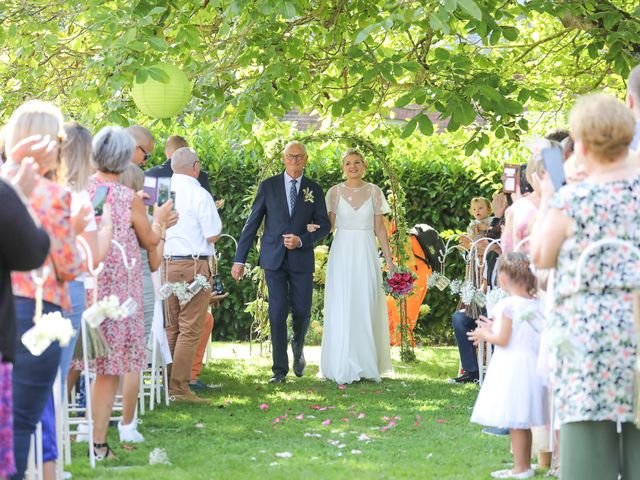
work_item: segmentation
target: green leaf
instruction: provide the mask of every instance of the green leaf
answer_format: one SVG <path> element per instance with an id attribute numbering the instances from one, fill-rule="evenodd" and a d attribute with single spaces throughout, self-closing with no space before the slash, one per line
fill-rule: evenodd
<path id="1" fill-rule="evenodd" d="M 153 16 L 162 13 L 163 13 L 168 9 L 165 7 L 157 6 L 150 10 L 148 14 L 149 16 Z"/>
<path id="2" fill-rule="evenodd" d="M 413 92 L 409 92 L 396 100 L 395 105 L 396 107 L 401 108 L 407 105 L 413 100 L 414 96 Z"/>
<path id="3" fill-rule="evenodd" d="M 356 45 L 361 43 L 366 40 L 374 29 L 378 27 L 378 26 L 377 22 L 366 27 L 358 33 L 354 42 Z"/>
<path id="4" fill-rule="evenodd" d="M 147 69 L 147 71 L 148 75 L 153 79 L 159 82 L 164 83 L 169 83 L 170 79 L 169 75 L 163 70 L 159 68 L 155 67 L 151 67 Z"/>
<path id="5" fill-rule="evenodd" d="M 502 34 L 506 40 L 510 41 L 514 41 L 517 40 L 519 34 L 519 30 L 517 28 L 513 27 L 502 27 Z"/>
<path id="6" fill-rule="evenodd" d="M 287 1 L 282 4 L 281 12 L 285 18 L 290 19 L 296 16 L 296 10 L 295 5 L 294 5 L 290 2 Z"/>
<path id="7" fill-rule="evenodd" d="M 148 72 L 144 69 L 140 69 L 136 74 L 136 75 L 135 79 L 136 83 L 143 83 L 147 80 L 148 76 Z"/>
<path id="8" fill-rule="evenodd" d="M 149 37 L 148 40 L 151 46 L 155 49 L 159 51 L 166 51 L 168 47 L 168 46 L 164 39 L 157 37 Z"/>
<path id="9" fill-rule="evenodd" d="M 474 0 L 457 0 L 458 5 L 460 6 L 462 10 L 477 20 L 482 20 L 482 11 Z"/>
<path id="10" fill-rule="evenodd" d="M 410 136 L 416 128 L 418 120 L 416 116 L 407 123 L 403 130 L 401 134 L 401 138 L 405 138 Z"/>
<path id="11" fill-rule="evenodd" d="M 433 134 L 434 130 L 433 124 L 431 120 L 427 115 L 423 113 L 418 116 L 418 123 L 420 130 L 425 136 L 429 136 Z"/>
<path id="12" fill-rule="evenodd" d="M 442 32 L 446 34 L 449 33 L 449 26 L 440 19 L 436 14 L 433 14 L 429 16 L 429 22 L 432 29 L 438 31 Z"/>

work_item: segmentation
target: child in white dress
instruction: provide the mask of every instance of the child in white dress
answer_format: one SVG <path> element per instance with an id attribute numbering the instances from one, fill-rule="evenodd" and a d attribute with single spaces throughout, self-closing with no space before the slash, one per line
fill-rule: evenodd
<path id="1" fill-rule="evenodd" d="M 492 478 L 511 478 L 524 479 L 533 477 L 535 473 L 531 466 L 531 448 L 532 440 L 531 427 L 545 425 L 548 417 L 548 406 L 546 393 L 541 378 L 537 372 L 537 361 L 541 329 L 543 325 L 542 308 L 538 300 L 534 298 L 536 279 L 529 266 L 528 256 L 518 252 L 501 255 L 498 273 L 500 285 L 510 296 L 498 302 L 489 314 L 491 319 L 480 317 L 478 328 L 467 335 L 476 343 L 482 339 L 495 345 L 493 356 L 472 414 L 471 421 L 486 426 L 509 428 L 514 461 L 514 468 L 491 473 Z"/>

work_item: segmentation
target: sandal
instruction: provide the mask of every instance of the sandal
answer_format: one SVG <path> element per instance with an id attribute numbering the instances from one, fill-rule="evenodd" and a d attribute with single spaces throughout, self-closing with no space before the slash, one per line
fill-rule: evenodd
<path id="1" fill-rule="evenodd" d="M 93 443 L 93 450 L 96 461 L 113 460 L 117 459 L 115 452 L 110 448 L 108 443 Z M 96 449 L 104 449 L 106 448 L 105 452 L 101 454 L 96 451 Z"/>

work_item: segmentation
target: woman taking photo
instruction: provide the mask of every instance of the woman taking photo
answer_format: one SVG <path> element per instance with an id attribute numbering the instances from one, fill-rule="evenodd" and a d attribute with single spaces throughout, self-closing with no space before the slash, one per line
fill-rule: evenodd
<path id="1" fill-rule="evenodd" d="M 580 285 L 577 278 L 578 260 L 587 247 L 600 240 L 613 237 L 640 247 L 640 174 L 629 163 L 627 157 L 635 126 L 633 115 L 620 101 L 609 95 L 597 94 L 580 98 L 570 113 L 570 130 L 575 143 L 575 151 L 588 176 L 584 182 L 567 185 L 555 193 L 549 177 L 544 177 L 541 186 L 540 221 L 531 237 L 531 257 L 538 268 L 555 268 L 555 307 L 548 321 L 549 329 L 558 340 L 550 349 L 550 373 L 556 416 L 560 424 L 560 477 L 564 480 L 617 479 L 619 472 L 625 480 L 640 480 L 640 432 L 633 422 L 633 383 L 638 335 L 634 321 L 633 294 L 640 286 L 640 262 L 627 250 L 618 246 L 605 246 L 594 250 L 583 264 Z"/>

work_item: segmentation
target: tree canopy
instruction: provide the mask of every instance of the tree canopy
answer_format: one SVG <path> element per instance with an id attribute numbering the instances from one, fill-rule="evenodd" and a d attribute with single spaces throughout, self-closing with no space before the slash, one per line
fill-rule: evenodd
<path id="1" fill-rule="evenodd" d="M 5 117 L 26 98 L 36 97 L 56 101 L 70 115 L 94 127 L 107 123 L 127 124 L 141 117 L 130 95 L 133 82 L 161 75 L 150 66 L 162 60 L 180 67 L 194 83 L 193 98 L 184 111 L 195 122 L 217 119 L 225 126 L 250 130 L 257 121 L 270 122 L 293 109 L 316 112 L 334 127 L 354 125 L 370 131 L 386 127 L 395 107 L 415 108 L 417 115 L 403 125 L 403 136 L 433 133 L 435 118 L 445 119 L 448 131 L 470 126 L 473 133 L 467 145 L 469 151 L 485 146 L 491 136 L 516 140 L 529 129 L 532 111 L 563 112 L 575 96 L 601 87 L 619 91 L 630 68 L 640 62 L 640 8 L 635 0 L 420 0 L 135 0 L 35 0 L 31 1 L 7 0 L 0 5 L 0 82 L 0 116 Z"/>

